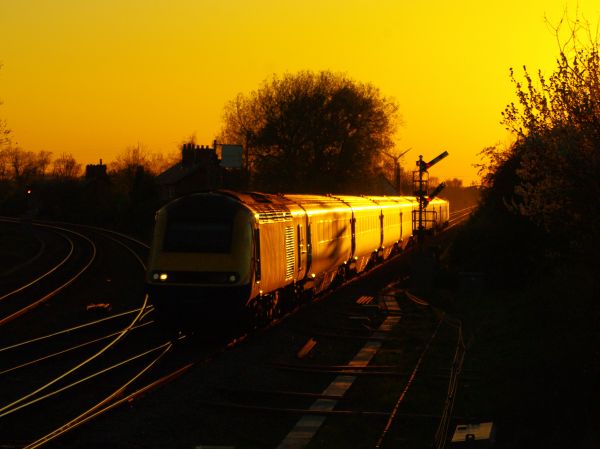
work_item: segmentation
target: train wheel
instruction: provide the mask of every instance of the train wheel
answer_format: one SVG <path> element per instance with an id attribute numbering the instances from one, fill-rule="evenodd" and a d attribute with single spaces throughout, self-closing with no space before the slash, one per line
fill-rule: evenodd
<path id="1" fill-rule="evenodd" d="M 344 283 L 348 278 L 348 269 L 347 265 L 341 265 L 338 269 L 334 279 L 333 280 L 331 285 L 334 289 L 338 287 Z"/>
<path id="2" fill-rule="evenodd" d="M 254 299 L 250 305 L 250 310 L 252 317 L 253 327 L 258 328 L 262 327 L 268 324 L 276 318 L 281 315 L 281 305 L 279 292 L 274 292 L 273 294 L 263 295 Z"/>
<path id="3" fill-rule="evenodd" d="M 279 291 L 275 291 L 272 296 L 271 306 L 269 310 L 269 315 L 268 313 L 269 322 L 281 316 L 283 312 L 283 303 L 282 296 Z"/>
<path id="4" fill-rule="evenodd" d="M 278 313 L 279 313 L 278 317 L 282 316 L 287 313 L 295 309 L 300 301 L 300 289 L 297 284 L 296 285 L 290 286 L 280 291 L 279 299 L 278 304 L 279 308 Z"/>

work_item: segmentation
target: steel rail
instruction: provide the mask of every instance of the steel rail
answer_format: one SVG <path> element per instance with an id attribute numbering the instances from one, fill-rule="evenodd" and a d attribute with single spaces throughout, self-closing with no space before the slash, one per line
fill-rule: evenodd
<path id="1" fill-rule="evenodd" d="M 146 248 L 149 248 L 149 245 L 133 237 L 123 233 L 113 230 L 96 226 L 90 225 L 67 222 L 62 221 L 42 220 L 30 222 L 35 225 L 49 225 L 54 226 L 58 225 L 65 226 L 73 226 L 111 233 L 117 235 L 134 242 Z M 23 223 L 22 219 L 18 219 L 11 217 L 0 216 L 0 221 L 15 223 Z"/>
<path id="2" fill-rule="evenodd" d="M 105 233 L 106 234 L 103 234 L 104 237 L 109 239 L 120 245 L 132 254 L 137 260 L 141 265 L 145 271 L 147 267 L 145 263 L 135 251 L 130 247 L 121 241 Z M 133 240 L 137 242 L 138 241 L 134 239 L 131 240 Z M 118 234 L 122 236 L 124 235 L 120 234 Z M 105 232 L 107 231 L 102 231 Z"/>
<path id="3" fill-rule="evenodd" d="M 471 214 L 474 209 L 475 208 L 467 208 L 469 209 L 462 210 L 455 213 L 450 219 L 451 220 L 455 220 L 460 219 Z"/>
<path id="4" fill-rule="evenodd" d="M 31 392 L 12 402 L 0 408 L 0 417 L 5 412 L 13 408 L 19 404 L 29 399 L 42 392 L 61 380 L 72 374 L 107 351 L 126 335 L 134 326 L 138 322 L 146 307 L 148 302 L 148 295 L 145 295 L 144 302 L 138 313 L 131 323 L 127 327 L 120 331 L 116 337 L 108 344 L 94 354 L 73 367 L 62 374 Z"/>
<path id="5" fill-rule="evenodd" d="M 73 240 L 61 233 L 57 232 L 56 234 L 60 235 L 63 238 L 69 243 L 70 247 L 67 255 L 57 264 L 51 269 L 42 275 L 36 278 L 30 282 L 12 291 L 0 296 L 0 301 L 4 300 L 9 297 L 24 290 L 40 281 L 54 272 L 64 265 L 67 261 L 72 255 L 74 251 L 74 245 Z"/>
<path id="6" fill-rule="evenodd" d="M 31 264 L 41 257 L 46 248 L 46 243 L 36 235 L 33 235 L 34 239 L 37 241 L 40 246 L 36 254 L 32 256 L 28 259 L 0 273 L 0 277 L 8 276 L 18 271 Z M 7 220 L 0 219 L 0 222 L 6 222 Z"/>
<path id="7" fill-rule="evenodd" d="M 190 369 L 196 363 L 188 363 L 182 367 L 144 386 L 124 397 L 107 405 L 102 407 L 105 401 L 95 410 L 84 416 L 80 415 L 81 419 L 71 421 L 69 427 L 65 429 L 57 429 L 49 434 L 30 444 L 24 447 L 24 449 L 36 449 L 51 441 L 69 431 L 74 429 L 99 416 L 125 403 L 127 403 L 141 396 L 149 391 L 178 377 Z M 152 364 L 159 360 L 157 358 Z"/>
<path id="8" fill-rule="evenodd" d="M 429 339 L 411 373 L 409 379 L 408 379 L 404 388 L 391 411 L 385 426 L 378 440 L 375 445 L 375 449 L 380 449 L 382 446 L 384 441 L 388 434 L 390 429 L 398 414 L 399 409 L 406 396 L 407 393 L 411 387 L 422 363 L 430 347 L 438 332 L 443 321 L 443 317 L 439 319 L 436 327 Z"/>
<path id="9" fill-rule="evenodd" d="M 59 428 L 27 446 L 23 449 L 32 449 L 40 447 L 69 431 L 74 429 L 97 417 L 102 415 L 123 404 L 131 401 L 162 385 L 168 383 L 177 378 L 202 361 L 207 361 L 212 359 L 217 355 L 233 348 L 246 340 L 247 335 L 243 335 L 231 341 L 207 356 L 197 360 L 190 362 L 151 382 L 128 395 L 122 397 L 116 401 L 110 402 L 122 393 L 123 388 L 121 388 L 100 402 L 90 409 Z M 180 335 L 177 340 L 185 339 L 186 335 Z M 144 370 L 148 370 L 159 358 L 158 358 Z M 169 346 L 165 351 L 165 354 L 173 347 Z M 144 373 L 139 373 L 136 378 L 140 377 Z"/>
<path id="10" fill-rule="evenodd" d="M 461 221 L 466 217 L 470 215 L 470 212 L 465 212 L 463 213 L 454 215 L 449 221 L 449 225 L 454 224 Z"/>
<path id="11" fill-rule="evenodd" d="M 39 222 L 41 223 L 58 224 L 70 226 L 74 226 L 99 232 L 104 234 L 104 236 L 114 241 L 122 246 L 132 253 L 142 266 L 145 271 L 146 267 L 145 262 L 141 260 L 141 259 L 134 250 L 119 240 L 105 234 L 113 234 L 135 243 L 145 248 L 145 249 L 149 249 L 149 245 L 137 239 L 136 238 L 120 232 L 105 228 L 89 225 L 79 224 L 64 222 L 50 222 Z"/>
<path id="12" fill-rule="evenodd" d="M 105 228 L 89 225 L 76 225 L 78 226 L 102 232 L 114 234 L 134 242 L 147 249 L 149 249 L 149 245 L 137 239 L 136 238 L 120 232 Z"/>
<path id="13" fill-rule="evenodd" d="M 0 352 L 4 352 L 20 347 L 37 342 L 49 339 L 57 336 L 76 331 L 81 329 L 99 324 L 103 322 L 138 312 L 142 309 L 140 308 L 120 313 L 89 322 L 78 325 L 65 329 L 49 334 L 31 339 L 2 348 L 0 348 Z"/>
<path id="14" fill-rule="evenodd" d="M 462 325 L 461 321 L 456 319 L 454 323 L 450 322 L 451 325 L 457 328 L 457 340 L 449 378 L 447 394 L 440 422 L 436 431 L 434 438 L 435 449 L 444 449 L 447 441 L 448 431 L 452 417 L 460 376 L 463 370 L 464 361 L 466 353 L 466 346 L 464 340 Z"/>
<path id="15" fill-rule="evenodd" d="M 4 370 L 0 372 L 0 376 L 10 372 L 30 366 L 73 351 L 93 344 L 115 336 L 121 331 L 117 331 L 107 335 L 64 349 L 38 358 Z M 148 325 L 154 322 L 150 321 L 135 326 L 131 329 L 132 331 Z"/>
<path id="16" fill-rule="evenodd" d="M 97 250 L 95 244 L 87 237 L 77 232 L 63 228 L 55 227 L 54 228 L 77 235 L 88 242 L 92 248 L 92 254 L 87 264 L 78 272 L 67 281 L 54 290 L 35 301 L 11 314 L 0 319 L 0 326 L 26 313 L 51 298 L 74 282 L 91 266 L 95 259 Z M 52 226 L 37 224 L 35 225 L 38 226 L 52 228 Z"/>
<path id="17" fill-rule="evenodd" d="M 30 447 L 38 447 L 47 443 L 55 438 L 87 421 L 98 414 L 96 411 L 106 404 L 123 393 L 129 385 L 140 377 L 171 349 L 173 343 L 171 342 L 165 344 L 163 352 L 155 359 L 134 376 L 126 383 L 94 406 L 75 418 L 49 434 L 33 443 Z M 118 337 L 93 356 L 47 384 L 26 396 L 31 397 L 70 374 L 105 351 L 131 330 L 141 327 L 149 323 L 136 326 L 133 325 L 144 318 L 152 311 L 152 307 L 148 305 L 148 296 L 145 294 L 143 306 L 135 311 L 139 312 L 130 325 L 120 332 L 116 333 Z M 137 260 L 144 269 L 146 268 L 144 262 L 132 248 L 121 241 L 104 233 L 104 237 L 114 241 L 129 251 Z M 113 233 L 143 246 L 148 247 L 145 244 L 133 238 L 120 233 L 99 228 L 89 227 L 97 231 Z M 65 388 L 63 388 L 33 400 L 29 402 L 34 403 L 49 396 L 57 394 Z M 75 382 L 70 385 L 76 385 L 88 379 L 86 378 Z M 14 404 L 22 402 L 23 398 L 12 403 Z M 21 404 L 20 408 L 32 404 Z M 8 413 L 13 413 L 11 408 Z M 112 367 L 102 371 L 115 368 Z M 141 357 L 139 355 L 134 358 Z"/>
<path id="18" fill-rule="evenodd" d="M 87 376 L 77 380 L 71 383 L 29 401 L 21 404 L 0 414 L 0 418 L 7 416 L 19 410 L 27 407 L 54 396 L 101 375 L 111 371 L 126 364 L 139 359 L 151 353 L 167 347 L 170 348 L 173 344 L 169 341 L 158 346 L 121 361 Z"/>
<path id="19" fill-rule="evenodd" d="M 456 211 L 450 214 L 449 224 L 446 228 L 446 231 L 462 223 L 466 217 L 470 216 L 473 210 L 475 210 L 477 206 L 472 206 Z"/>
<path id="20" fill-rule="evenodd" d="M 468 206 L 461 209 L 454 210 L 450 213 L 451 217 L 453 214 L 460 214 L 468 211 L 469 212 L 477 208 L 479 206 L 475 205 L 470 205 L 472 206 Z"/>

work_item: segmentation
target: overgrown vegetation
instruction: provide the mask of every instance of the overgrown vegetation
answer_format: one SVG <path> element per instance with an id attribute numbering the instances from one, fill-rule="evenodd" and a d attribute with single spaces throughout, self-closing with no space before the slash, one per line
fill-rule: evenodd
<path id="1" fill-rule="evenodd" d="M 459 293 L 455 312 L 462 317 L 466 326 L 469 344 L 466 369 L 478 373 L 459 401 L 457 413 L 494 420 L 498 428 L 498 448 L 597 448 L 600 435 L 595 424 L 600 417 L 599 401 L 600 355 L 597 349 L 600 341 L 600 292 L 598 279 L 600 235 L 600 62 L 597 38 L 584 45 L 577 39 L 577 21 L 567 44 L 561 47 L 555 71 L 547 78 L 540 71 L 535 80 L 525 68 L 522 82 L 510 70 L 518 101 L 507 106 L 503 114 L 503 122 L 516 138 L 508 148 L 488 147 L 481 152 L 488 160 L 481 167 L 484 183 L 479 210 L 454 242 L 451 259 L 456 271 L 482 271 L 488 283 L 484 293 L 474 297 Z"/>
<path id="2" fill-rule="evenodd" d="M 579 260 L 597 266 L 597 251 L 600 246 L 600 167 L 600 62 L 598 42 L 592 39 L 586 46 L 581 46 L 574 30 L 569 46 L 561 48 L 555 71 L 547 78 L 539 71 L 536 82 L 524 66 L 524 81 L 519 81 L 511 69 L 511 78 L 516 88 L 518 103 L 510 103 L 503 113 L 503 123 L 515 136 L 515 142 L 507 148 L 496 146 L 485 148 L 481 154 L 488 161 L 480 167 L 484 183 L 481 207 L 467 232 L 488 235 L 486 246 L 472 253 L 474 263 L 486 266 L 491 276 L 499 276 L 503 281 L 519 274 L 527 276 Z M 516 261 L 518 266 L 502 262 L 504 255 Z"/>

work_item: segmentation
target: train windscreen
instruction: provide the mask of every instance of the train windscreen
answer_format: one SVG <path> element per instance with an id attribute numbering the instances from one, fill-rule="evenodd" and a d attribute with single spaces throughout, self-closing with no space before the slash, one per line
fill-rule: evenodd
<path id="1" fill-rule="evenodd" d="M 163 250 L 169 252 L 227 253 L 231 251 L 233 227 L 233 220 L 236 213 L 240 208 L 239 204 L 229 198 L 217 195 L 201 194 L 185 197 L 168 207 L 168 216 L 165 237 L 163 243 Z"/>
<path id="2" fill-rule="evenodd" d="M 174 221 L 169 223 L 165 238 L 163 250 L 171 252 L 197 252 L 220 253 L 226 253 L 230 251 L 231 244 L 232 230 L 231 222 L 218 221 L 206 219 L 202 221 Z"/>

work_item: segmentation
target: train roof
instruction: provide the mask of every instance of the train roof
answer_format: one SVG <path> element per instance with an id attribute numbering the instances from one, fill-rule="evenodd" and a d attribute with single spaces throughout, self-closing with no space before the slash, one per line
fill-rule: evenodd
<path id="1" fill-rule="evenodd" d="M 191 198 L 204 195 L 211 196 L 221 196 L 228 197 L 242 204 L 254 214 L 260 221 L 284 221 L 289 220 L 295 215 L 301 215 L 305 213 L 312 215 L 335 212 L 346 213 L 363 209 L 371 209 L 375 205 L 383 209 L 400 205 L 415 207 L 418 203 L 417 198 L 406 196 L 369 196 L 298 194 L 275 194 L 255 192 L 242 192 L 227 190 L 219 190 L 192 194 L 182 198 Z M 435 198 L 431 202 L 437 204 L 445 200 Z"/>

